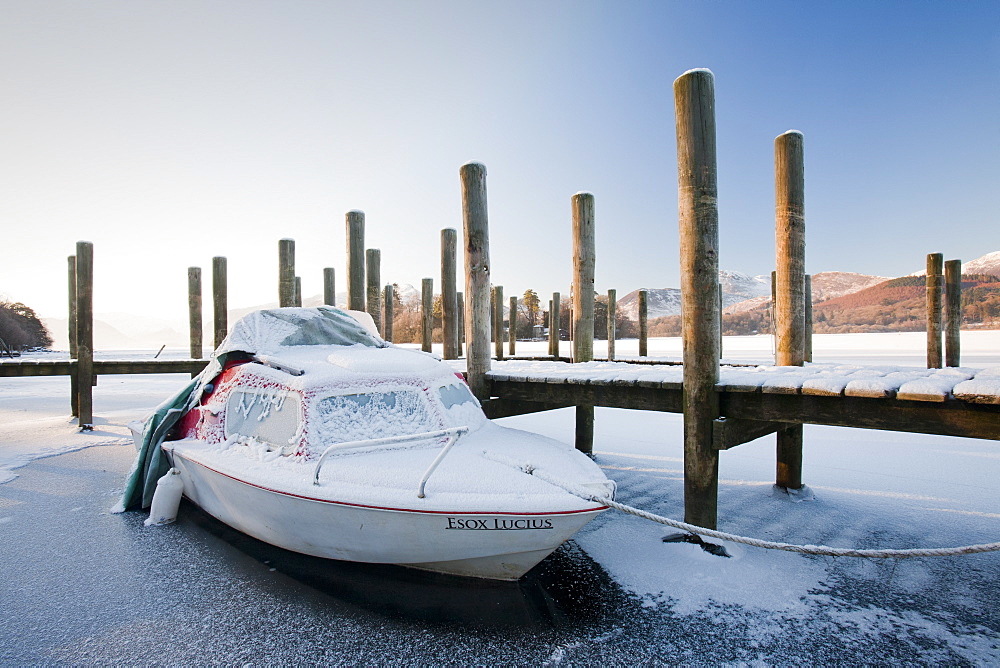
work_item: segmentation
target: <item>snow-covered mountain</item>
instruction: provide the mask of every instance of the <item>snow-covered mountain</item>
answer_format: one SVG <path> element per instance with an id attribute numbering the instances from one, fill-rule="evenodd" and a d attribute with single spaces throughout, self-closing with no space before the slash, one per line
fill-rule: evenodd
<path id="1" fill-rule="evenodd" d="M 841 272 L 833 271 L 820 273 L 812 275 L 812 298 L 814 302 L 822 301 L 854 293 L 890 279 L 890 277 L 868 275 L 850 272 Z"/>
<path id="2" fill-rule="evenodd" d="M 770 294 L 770 276 L 751 276 L 742 273 L 722 270 L 719 274 L 719 281 L 722 289 L 723 309 L 749 299 Z M 654 318 L 679 314 L 681 310 L 681 291 L 677 288 L 648 289 L 647 302 L 648 318 Z M 638 318 L 638 289 L 626 295 L 618 301 L 618 309 L 634 320 Z"/>
<path id="3" fill-rule="evenodd" d="M 1000 251 L 996 251 L 987 254 L 981 257 L 963 264 L 963 273 L 968 274 L 988 274 L 1000 277 Z"/>

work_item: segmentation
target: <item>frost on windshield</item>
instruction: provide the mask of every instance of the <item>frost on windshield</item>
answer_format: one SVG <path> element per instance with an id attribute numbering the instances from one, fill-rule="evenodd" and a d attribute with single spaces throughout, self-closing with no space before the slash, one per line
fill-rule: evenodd
<path id="1" fill-rule="evenodd" d="M 233 390 L 230 395 L 226 407 L 225 434 L 228 438 L 233 435 L 254 439 L 284 449 L 294 444 L 299 434 L 300 417 L 301 409 L 298 395 L 282 389 L 273 389 L 253 390 Z"/>
<path id="2" fill-rule="evenodd" d="M 486 419 L 478 402 L 464 383 L 443 386 L 438 388 L 438 396 L 444 408 L 449 426 L 467 426 L 473 430 L 479 427 Z"/>
<path id="3" fill-rule="evenodd" d="M 411 434 L 439 429 L 443 426 L 431 411 L 426 399 L 419 390 L 402 388 L 392 391 L 327 396 L 317 402 L 318 429 L 313 440 L 326 446 L 335 443 Z"/>

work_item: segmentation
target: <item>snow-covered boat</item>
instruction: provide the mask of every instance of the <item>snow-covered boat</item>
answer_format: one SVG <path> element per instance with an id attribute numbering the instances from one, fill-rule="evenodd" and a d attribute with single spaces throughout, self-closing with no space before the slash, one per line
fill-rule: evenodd
<path id="1" fill-rule="evenodd" d="M 186 388 L 158 408 L 143 427 L 141 447 L 122 501 L 122 508 L 149 507 L 157 481 L 171 466 L 179 470 L 185 496 L 217 519 L 255 538 L 297 552 L 340 560 L 396 564 L 457 575 L 506 580 L 518 579 L 607 507 L 575 496 L 541 478 L 555 478 L 611 499 L 615 486 L 589 458 L 559 441 L 490 423 L 462 378 L 448 364 L 428 354 L 391 345 L 379 338 L 368 314 L 322 307 L 263 310 L 239 320 L 207 369 Z"/>

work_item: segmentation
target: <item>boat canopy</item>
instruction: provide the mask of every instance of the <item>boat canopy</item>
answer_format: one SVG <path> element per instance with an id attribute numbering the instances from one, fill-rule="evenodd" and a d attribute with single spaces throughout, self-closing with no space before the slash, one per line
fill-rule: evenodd
<path id="1" fill-rule="evenodd" d="M 282 348 L 316 345 L 364 346 L 374 348 L 384 348 L 392 346 L 358 320 L 369 316 L 326 306 L 313 308 L 291 307 L 255 311 L 238 320 L 202 372 L 176 394 L 156 408 L 144 425 L 142 444 L 129 474 L 121 501 L 115 511 L 150 507 L 157 482 L 171 467 L 160 446 L 183 415 L 198 404 L 206 385 L 214 381 L 228 360 L 260 355 L 276 355 Z"/>

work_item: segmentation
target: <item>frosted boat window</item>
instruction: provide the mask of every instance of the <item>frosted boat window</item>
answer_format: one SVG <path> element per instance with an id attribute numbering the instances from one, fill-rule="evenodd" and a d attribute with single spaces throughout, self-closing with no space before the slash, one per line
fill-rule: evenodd
<path id="1" fill-rule="evenodd" d="M 316 406 L 319 419 L 319 438 L 323 444 L 387 437 L 429 431 L 441 428 L 440 422 L 432 413 L 426 399 L 420 391 L 399 389 L 395 391 L 328 396 L 320 400 Z"/>
<path id="2" fill-rule="evenodd" d="M 463 384 L 447 385 L 439 388 L 439 392 L 441 400 L 445 408 L 449 409 L 454 406 L 466 403 L 475 403 L 475 400 L 468 388 Z"/>
<path id="3" fill-rule="evenodd" d="M 299 395 L 282 390 L 275 391 L 257 390 L 234 390 L 229 397 L 226 409 L 225 432 L 227 437 L 236 435 L 253 438 L 280 448 L 291 446 L 298 435 L 301 409 Z"/>

